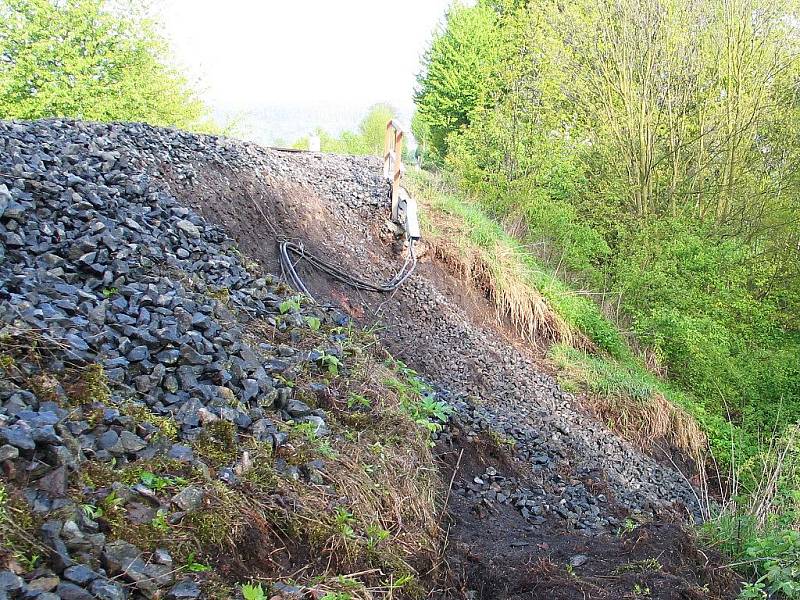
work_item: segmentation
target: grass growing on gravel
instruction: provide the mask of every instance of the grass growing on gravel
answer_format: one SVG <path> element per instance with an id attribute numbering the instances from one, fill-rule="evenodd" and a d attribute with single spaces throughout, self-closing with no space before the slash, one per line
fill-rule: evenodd
<path id="1" fill-rule="evenodd" d="M 720 416 L 709 412 L 694 398 L 658 378 L 632 357 L 624 361 L 619 361 L 607 356 L 590 354 L 561 344 L 552 346 L 548 354 L 558 369 L 561 386 L 574 391 L 587 390 L 586 399 L 601 420 L 610 428 L 643 448 L 649 447 L 654 441 L 663 440 L 683 450 L 696 460 L 702 461 L 709 443 L 713 454 L 724 457 L 728 451 L 728 443 L 732 432 L 731 425 Z M 742 435 L 739 431 L 734 430 L 734 435 Z"/>
<path id="2" fill-rule="evenodd" d="M 307 426 L 285 423 L 290 440 L 274 454 L 255 443 L 240 442 L 233 451 L 239 460 L 248 451 L 254 463 L 239 487 L 217 486 L 201 511 L 189 516 L 189 527 L 195 531 L 201 557 L 228 556 L 226 569 L 241 570 L 245 564 L 251 580 L 267 589 L 291 575 L 278 566 L 289 557 L 303 556 L 304 569 L 292 582 L 320 598 L 327 594 L 351 599 L 424 595 L 423 577 L 432 564 L 439 544 L 438 495 L 442 487 L 429 447 L 429 429 L 409 412 L 408 402 L 422 407 L 424 399 L 415 391 L 408 373 L 397 364 L 379 360 L 355 341 L 342 359 L 342 374 L 330 380 L 324 402 L 330 434 L 321 439 Z M 311 460 L 325 463 L 316 480 L 308 483 L 277 472 L 272 466 L 279 460 L 304 471 Z M 295 393 L 300 393 L 318 377 L 306 377 L 296 382 Z M 400 392 L 385 382 L 403 382 Z"/>
<path id="3" fill-rule="evenodd" d="M 741 572 L 755 583 L 746 584 L 740 598 L 800 598 L 800 534 L 796 531 L 800 516 L 800 494 L 796 485 L 800 477 L 800 461 L 795 440 L 756 439 L 701 399 L 675 386 L 648 370 L 645 359 L 632 350 L 621 333 L 594 302 L 580 295 L 548 269 L 526 247 L 511 236 L 478 205 L 450 189 L 435 175 L 419 172 L 408 175 L 408 189 L 420 202 L 426 241 L 431 244 L 435 257 L 483 292 L 496 304 L 498 316 L 508 318 L 525 338 L 534 333 L 549 346 L 548 355 L 558 369 L 561 386 L 572 392 L 584 392 L 585 401 L 608 427 L 645 449 L 662 440 L 683 450 L 701 464 L 713 464 L 729 487 L 724 506 L 704 505 L 709 520 L 701 531 L 706 541 L 729 554 Z M 546 321 L 557 325 L 552 333 L 535 325 L 544 309 L 551 312 Z M 707 480 L 701 477 L 700 502 L 706 501 Z"/>
<path id="4" fill-rule="evenodd" d="M 205 598 L 232 598 L 245 582 L 277 594 L 276 585 L 290 584 L 315 597 L 358 599 L 423 597 L 441 548 L 440 512 L 444 487 L 432 455 L 430 435 L 448 415 L 448 407 L 432 398 L 429 387 L 411 370 L 378 349 L 374 336 L 351 327 L 343 328 L 315 321 L 313 327 L 299 327 L 301 340 L 268 324 L 249 328 L 252 337 L 309 349 L 338 340 L 341 352 L 336 375 L 322 365 L 298 374 L 292 393 L 325 411 L 329 434 L 321 438 L 310 425 L 275 419 L 277 427 L 288 434 L 288 442 L 274 451 L 270 442 L 258 442 L 226 420 L 209 421 L 191 445 L 203 468 L 158 455 L 127 462 L 87 460 L 70 480 L 69 495 L 86 517 L 98 521 L 111 539 L 123 539 L 148 554 L 159 548 L 168 549 L 180 574 L 192 573 L 202 581 Z M 177 423 L 169 417 L 153 414 L 107 380 L 101 368 L 68 369 L 56 376 L 47 372 L 46 347 L 28 348 L 12 342 L 0 363 L 0 378 L 23 388 L 31 388 L 70 410 L 69 420 L 87 420 L 107 406 L 156 428 L 151 438 L 169 447 L 177 432 Z M 0 476 L 0 560 L 12 560 L 30 571 L 47 552 L 34 537 L 41 521 L 30 512 L 16 487 L 4 485 Z M 175 524 L 164 510 L 143 521 L 140 503 L 131 502 L 128 489 L 143 484 L 166 506 L 174 495 L 191 487 L 202 491 L 202 502 Z M 240 479 L 234 486 L 216 480 L 217 468 L 231 466 Z M 17 368 L 17 357 L 36 367 L 30 372 Z M 310 464 L 319 465 L 312 475 Z"/>
<path id="5" fill-rule="evenodd" d="M 495 303 L 499 318 L 507 317 L 525 338 L 551 347 L 551 355 L 562 374 L 562 385 L 574 391 L 587 390 L 589 399 L 601 417 L 613 430 L 645 447 L 653 440 L 663 438 L 698 458 L 707 444 L 705 438 L 695 419 L 701 423 L 704 430 L 720 433 L 712 439 L 727 440 L 724 421 L 706 413 L 700 405 L 651 374 L 636 357 L 614 324 L 609 321 L 594 302 L 579 295 L 538 261 L 533 254 L 485 213 L 481 207 L 449 189 L 433 175 L 417 171 L 409 177 L 409 189 L 422 205 L 426 238 L 436 256 L 467 281 L 471 281 Z"/>
<path id="6" fill-rule="evenodd" d="M 407 185 L 422 207 L 425 240 L 432 245 L 434 253 L 459 275 L 474 282 L 495 304 L 499 317 L 508 318 L 522 336 L 530 340 L 560 341 L 579 348 L 602 350 L 617 358 L 628 358 L 631 353 L 619 332 L 601 313 L 598 307 L 590 300 L 577 294 L 537 261 L 524 245 L 508 234 L 476 204 L 450 190 L 432 175 L 424 172 L 415 172 L 408 176 Z"/>

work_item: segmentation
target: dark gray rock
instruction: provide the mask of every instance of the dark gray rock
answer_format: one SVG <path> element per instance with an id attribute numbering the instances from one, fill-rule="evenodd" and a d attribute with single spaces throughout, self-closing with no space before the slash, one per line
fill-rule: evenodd
<path id="1" fill-rule="evenodd" d="M 198 365 L 209 364 L 213 361 L 211 357 L 200 353 L 192 347 L 186 344 L 185 344 L 180 347 L 180 356 L 185 362 L 191 365 Z"/>
<path id="2" fill-rule="evenodd" d="M 52 470 L 36 481 L 36 487 L 53 498 L 65 497 L 67 490 L 67 472 L 65 466 L 61 466 Z"/>
<path id="3" fill-rule="evenodd" d="M 105 450 L 110 450 L 118 444 L 119 440 L 119 435 L 116 431 L 112 430 L 108 430 L 101 435 L 97 440 L 98 448 Z"/>
<path id="4" fill-rule="evenodd" d="M 81 587 L 72 583 L 63 581 L 56 587 L 56 594 L 63 600 L 95 600 L 93 595 Z"/>
<path id="5" fill-rule="evenodd" d="M 313 410 L 308 405 L 301 401 L 296 399 L 290 399 L 286 405 L 285 410 L 290 416 L 295 418 L 300 417 L 305 417 L 312 414 Z"/>
<path id="6" fill-rule="evenodd" d="M 14 446 L 6 444 L 7 445 L 0 446 L 0 462 L 8 460 L 13 460 L 19 457 L 19 449 Z"/>
<path id="7" fill-rule="evenodd" d="M 128 353 L 126 357 L 128 361 L 133 362 L 140 362 L 148 359 L 150 355 L 149 350 L 146 345 L 141 345 L 134 348 Z"/>
<path id="8" fill-rule="evenodd" d="M 148 445 L 143 439 L 131 432 L 124 429 L 119 435 L 119 445 L 125 453 L 135 453 L 144 449 Z"/>
<path id="9" fill-rule="evenodd" d="M 11 593 L 16 592 L 22 589 L 24 585 L 24 580 L 12 572 L 7 570 L 0 571 L 0 591 Z"/>
<path id="10" fill-rule="evenodd" d="M 60 582 L 60 578 L 55 576 L 46 576 L 37 577 L 29 582 L 28 581 L 27 590 L 29 594 L 36 597 L 40 597 L 40 594 L 47 592 L 51 592 L 56 589 L 56 588 Z"/>
<path id="11" fill-rule="evenodd" d="M 12 201 L 12 197 L 6 185 L 4 184 L 0 184 L 0 218 L 3 217 L 6 209 Z"/>
<path id="12" fill-rule="evenodd" d="M 0 428 L 0 439 L 10 445 L 22 450 L 31 450 L 35 449 L 36 445 L 30 428 L 19 425 L 13 425 Z"/>
<path id="13" fill-rule="evenodd" d="M 194 456 L 192 448 L 188 446 L 177 444 L 173 444 L 168 453 L 169 458 L 182 462 L 189 463 L 194 460 Z"/>
<path id="14" fill-rule="evenodd" d="M 153 561 L 159 564 L 170 566 L 173 564 L 173 559 L 167 550 L 163 549 L 156 549 L 153 554 Z"/>
<path id="15" fill-rule="evenodd" d="M 64 578 L 76 584 L 84 587 L 99 576 L 99 575 L 84 565 L 77 564 L 79 565 L 74 565 L 66 569 L 63 574 Z"/>
<path id="16" fill-rule="evenodd" d="M 184 579 L 173 586 L 169 591 L 167 595 L 168 599 L 178 600 L 199 598 L 201 594 L 201 590 L 198 584 L 194 581 L 190 579 Z"/>
<path id="17" fill-rule="evenodd" d="M 204 496 L 202 489 L 192 486 L 188 486 L 173 497 L 171 501 L 183 511 L 190 512 L 197 510 L 202 504 Z"/>
<path id="18" fill-rule="evenodd" d="M 136 561 L 141 561 L 141 552 L 133 544 L 120 540 L 107 544 L 103 552 L 103 559 L 105 567 L 109 573 L 116 574 L 124 572 L 128 566 Z"/>
<path id="19" fill-rule="evenodd" d="M 175 226 L 180 230 L 192 237 L 200 237 L 200 231 L 198 227 L 189 221 L 184 219 L 176 221 Z"/>
<path id="20" fill-rule="evenodd" d="M 119 584 L 104 578 L 100 578 L 94 580 L 89 587 L 89 591 L 99 600 L 126 600 L 127 596 L 126 590 Z"/>
<path id="21" fill-rule="evenodd" d="M 571 557 L 569 561 L 570 566 L 575 567 L 579 567 L 585 565 L 589 561 L 589 557 L 587 555 L 579 554 Z"/>

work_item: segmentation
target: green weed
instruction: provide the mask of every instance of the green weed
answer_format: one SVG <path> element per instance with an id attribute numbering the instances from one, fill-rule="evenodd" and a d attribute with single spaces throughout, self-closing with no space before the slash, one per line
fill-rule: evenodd
<path id="1" fill-rule="evenodd" d="M 184 570 L 191 573 L 198 573 L 205 572 L 210 570 L 210 566 L 195 560 L 195 552 L 189 553 L 183 566 Z"/>
<path id="2" fill-rule="evenodd" d="M 344 507 L 337 507 L 334 513 L 334 522 L 340 534 L 346 539 L 353 539 L 356 537 L 353 527 L 355 520 L 354 515 Z"/>
<path id="3" fill-rule="evenodd" d="M 338 376 L 341 364 L 340 359 L 334 355 L 326 352 L 323 350 L 317 350 L 319 355 L 316 361 L 318 365 L 324 369 L 327 369 L 328 373 L 333 376 Z"/>
<path id="4" fill-rule="evenodd" d="M 162 510 L 158 510 L 156 515 L 151 522 L 151 526 L 157 531 L 163 533 L 168 533 L 171 528 L 169 524 L 166 519 L 166 511 Z"/>
<path id="5" fill-rule="evenodd" d="M 302 296 L 293 296 L 282 301 L 279 305 L 279 311 L 281 315 L 286 314 L 290 312 L 297 312 L 301 310 L 302 304 Z"/>
<path id="6" fill-rule="evenodd" d="M 261 584 L 244 584 L 241 586 L 241 590 L 244 600 L 266 600 L 267 596 Z"/>

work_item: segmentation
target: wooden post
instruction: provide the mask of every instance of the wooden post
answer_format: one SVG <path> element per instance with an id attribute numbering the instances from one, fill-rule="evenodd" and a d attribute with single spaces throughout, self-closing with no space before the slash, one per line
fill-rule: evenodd
<path id="1" fill-rule="evenodd" d="M 399 192 L 403 169 L 402 164 L 403 131 L 394 120 L 390 120 L 387 124 L 385 142 L 384 167 L 384 176 L 392 182 L 391 211 L 391 216 L 394 221 L 398 221 Z"/>
<path id="2" fill-rule="evenodd" d="M 392 219 L 396 222 L 398 219 L 399 193 L 402 175 L 402 157 L 403 135 L 402 130 L 396 129 L 394 148 L 394 169 L 392 191 Z"/>

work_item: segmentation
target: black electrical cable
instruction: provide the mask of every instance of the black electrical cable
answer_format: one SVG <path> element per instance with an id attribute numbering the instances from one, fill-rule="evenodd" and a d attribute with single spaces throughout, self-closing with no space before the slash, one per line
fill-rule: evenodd
<path id="1" fill-rule="evenodd" d="M 347 273 L 337 266 L 306 251 L 302 246 L 286 240 L 279 240 L 279 258 L 284 277 L 297 289 L 313 301 L 313 297 L 304 284 L 296 269 L 296 265 L 292 260 L 292 255 L 296 256 L 298 261 L 303 260 L 313 267 L 329 275 L 335 279 L 357 289 L 382 293 L 388 293 L 396 290 L 409 278 L 416 268 L 417 260 L 414 250 L 414 240 L 409 241 L 409 255 L 399 272 L 390 280 L 382 284 L 375 284 Z"/>

